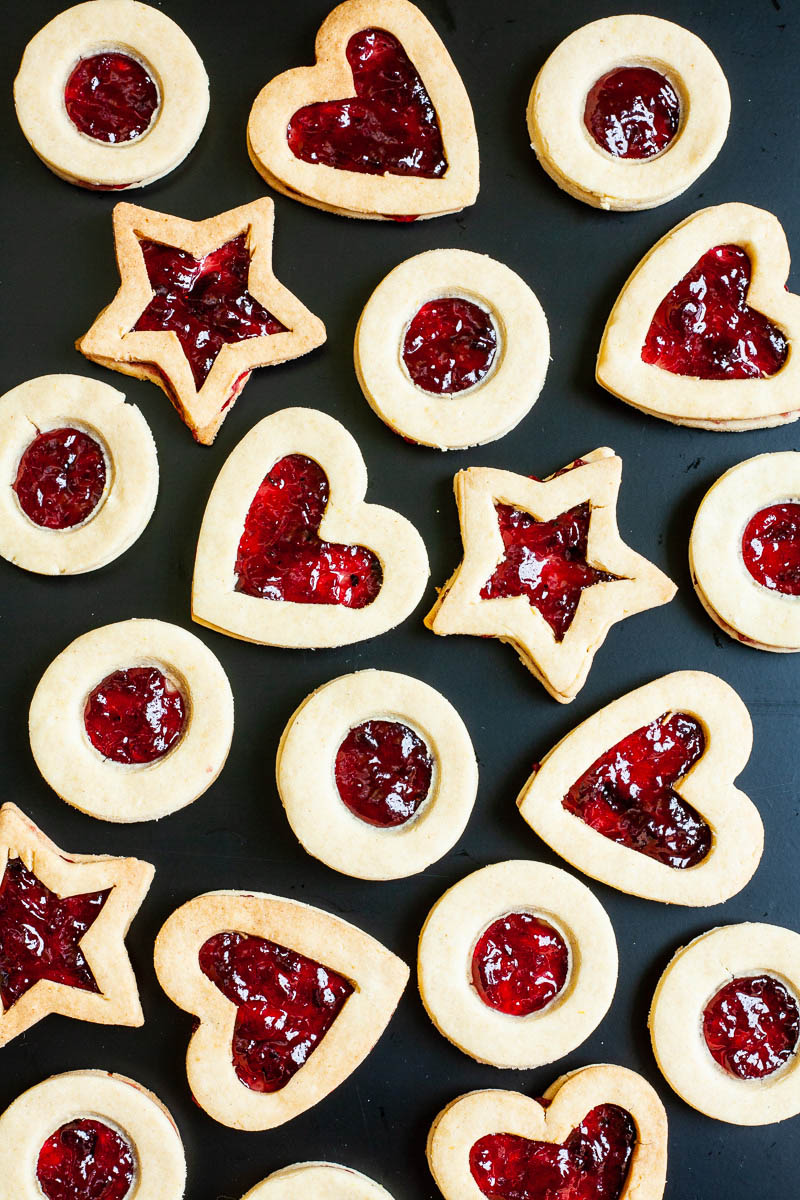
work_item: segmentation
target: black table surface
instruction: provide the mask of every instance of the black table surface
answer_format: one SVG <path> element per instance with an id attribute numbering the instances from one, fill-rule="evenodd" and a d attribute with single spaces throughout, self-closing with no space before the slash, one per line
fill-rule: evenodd
<path id="1" fill-rule="evenodd" d="M 788 0 L 651 0 L 646 9 L 689 27 L 711 46 L 729 79 L 732 96 L 731 130 L 717 161 L 684 195 L 658 209 L 631 215 L 598 212 L 567 197 L 542 173 L 528 145 L 524 108 L 534 76 L 555 45 L 580 24 L 619 10 L 609 3 L 536 0 L 420 0 L 462 73 L 476 116 L 481 154 L 481 191 L 476 205 L 457 215 L 410 225 L 348 221 L 276 196 L 276 274 L 327 324 L 328 343 L 304 360 L 254 374 L 211 448 L 197 447 L 158 388 L 87 363 L 72 346 L 117 289 L 110 216 L 115 196 L 86 192 L 58 180 L 33 156 L 16 123 L 10 89 L 24 45 L 60 7 L 49 0 L 5 5 L 2 56 L 2 391 L 40 373 L 71 372 L 106 380 L 142 409 L 157 440 L 162 478 L 155 516 L 125 556 L 96 573 L 65 579 L 38 578 L 0 561 L 2 800 L 14 800 L 65 850 L 139 856 L 156 864 L 156 878 L 128 939 L 147 1017 L 143 1029 L 103 1027 L 50 1016 L 0 1052 L 0 1110 L 26 1088 L 54 1073 L 91 1066 L 129 1074 L 156 1092 L 177 1118 L 188 1154 L 188 1200 L 237 1198 L 274 1169 L 299 1160 L 328 1159 L 364 1170 L 400 1200 L 438 1196 L 424 1159 L 427 1129 L 442 1105 L 471 1088 L 511 1087 L 537 1096 L 561 1072 L 604 1060 L 634 1068 L 655 1084 L 671 1122 L 668 1200 L 738 1200 L 796 1194 L 799 1120 L 752 1130 L 719 1123 L 695 1113 L 674 1095 L 656 1068 L 645 1024 L 658 976 L 678 946 L 717 924 L 751 920 L 798 926 L 797 658 L 747 649 L 721 634 L 702 611 L 690 583 L 686 546 L 694 513 L 707 488 L 726 468 L 757 453 L 797 447 L 797 427 L 726 435 L 687 430 L 645 417 L 608 396 L 594 381 L 594 361 L 605 318 L 629 271 L 660 235 L 698 208 L 727 201 L 745 201 L 776 213 L 800 256 L 798 169 L 800 10 Z M 535 837 L 516 812 L 515 798 L 533 763 L 578 722 L 635 686 L 682 667 L 715 671 L 737 689 L 753 716 L 756 745 L 739 783 L 759 807 L 766 827 L 766 850 L 753 882 L 724 906 L 707 910 L 662 906 L 591 883 L 614 923 L 620 951 L 619 981 L 611 1011 L 592 1036 L 563 1061 L 534 1071 L 506 1072 L 473 1062 L 439 1035 L 423 1011 L 413 979 L 377 1049 L 332 1096 L 281 1129 L 239 1134 L 215 1123 L 190 1100 L 182 1061 L 192 1021 L 160 991 L 153 972 L 152 941 L 169 913 L 202 891 L 225 888 L 269 891 L 315 904 L 360 925 L 412 964 L 423 917 L 446 888 L 484 864 L 522 856 L 566 866 Z M 339 419 L 357 437 L 370 471 L 369 499 L 397 508 L 418 526 L 428 546 L 433 576 L 424 603 L 401 627 L 369 643 L 313 653 L 249 646 L 190 624 L 189 595 L 195 542 L 209 490 L 227 455 L 258 419 L 289 404 L 318 407 Z M 619 514 L 622 535 L 680 585 L 673 602 L 614 627 L 577 699 L 567 708 L 550 699 L 509 648 L 493 640 L 433 637 L 421 624 L 433 595 L 461 557 L 452 474 L 470 463 L 544 475 L 600 444 L 613 446 L 625 462 Z M 285 722 L 306 693 L 338 675 L 365 667 L 406 670 L 440 689 L 458 708 L 471 731 L 480 765 L 480 791 L 469 827 L 451 853 L 419 876 L 394 882 L 364 883 L 333 872 L 303 853 L 285 819 L 274 784 L 274 755 Z M 236 695 L 236 727 L 230 758 L 215 785 L 191 806 L 157 823 L 112 826 L 62 804 L 39 776 L 29 749 L 26 710 L 45 666 L 74 638 L 92 627 L 133 617 L 156 617 L 194 629 L 222 660 Z M 361 395 L 352 367 L 353 330 L 364 302 L 387 271 L 414 253 L 442 246 L 486 252 L 518 271 L 540 297 L 551 327 L 552 361 L 542 396 L 518 429 L 495 444 L 450 455 L 406 444 L 379 421 Z M 197 148 L 177 171 L 128 199 L 159 210 L 199 220 L 267 193 L 246 155 L 245 126 L 254 95 L 277 72 L 313 60 L 314 33 L 329 9 L 325 0 L 260 5 L 244 0 L 170 0 L 162 5 L 195 42 L 211 78 L 211 111 Z"/>

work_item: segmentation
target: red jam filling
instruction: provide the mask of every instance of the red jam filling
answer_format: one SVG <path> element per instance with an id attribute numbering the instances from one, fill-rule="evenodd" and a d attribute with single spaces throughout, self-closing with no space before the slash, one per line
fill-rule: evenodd
<path id="1" fill-rule="evenodd" d="M 480 593 L 482 599 L 523 595 L 542 614 L 560 643 L 574 619 L 582 591 L 598 583 L 613 581 L 619 577 L 594 568 L 586 561 L 588 534 L 591 515 L 590 503 L 585 502 L 549 521 L 539 521 L 528 513 L 502 503 L 494 504 L 506 555 Z"/>
<path id="2" fill-rule="evenodd" d="M 376 175 L 391 174 L 437 179 L 445 174 L 447 165 L 436 111 L 418 73 L 398 40 L 384 29 L 367 28 L 353 35 L 347 44 L 346 56 L 353 75 L 355 97 L 312 104 L 295 111 L 287 127 L 287 141 L 294 155 L 303 161 L 349 171 Z"/>
<path id="3" fill-rule="evenodd" d="M 159 102 L 157 87 L 147 70 L 137 59 L 119 51 L 101 53 L 80 59 L 70 75 L 65 88 L 64 98 L 67 115 L 80 132 L 98 141 L 115 144 L 128 142 L 140 136 L 149 128 Z"/>
<path id="4" fill-rule="evenodd" d="M 650 158 L 664 150 L 674 139 L 680 125 L 681 107 L 678 95 L 667 78 L 651 67 L 618 67 L 599 78 L 587 95 L 584 114 L 586 128 L 600 147 L 616 158 L 641 160 Z"/>
<path id="5" fill-rule="evenodd" d="M 245 1086 L 256 1092 L 275 1092 L 284 1087 L 308 1059 L 329 1029 L 354 989 L 349 981 L 321 964 L 292 950 L 267 940 L 236 932 L 221 932 L 208 939 L 199 950 L 199 963 L 203 972 L 237 1008 L 232 1047 L 232 1060 L 237 1076 Z"/>
<path id="6" fill-rule="evenodd" d="M 481 999 L 491 1008 L 510 1015 L 523 1016 L 539 1011 L 551 1002 L 563 989 L 569 969 L 569 950 L 562 936 L 547 922 L 527 912 L 513 912 L 494 921 L 479 938 L 472 955 L 472 981 Z"/>
<path id="7" fill-rule="evenodd" d="M 756 582 L 768 589 L 794 596 L 800 595 L 800 502 L 787 502 L 770 506 L 757 512 L 748 523 L 742 538 L 742 553 L 745 565 Z"/>
<path id="8" fill-rule="evenodd" d="M 430 792 L 434 761 L 424 740 L 408 726 L 398 721 L 369 720 L 351 729 L 337 751 L 334 770 L 337 789 L 346 807 L 368 824 L 385 828 L 401 826 L 413 817 Z"/>
<path id="9" fill-rule="evenodd" d="M 105 489 L 107 471 L 104 453 L 99 443 L 90 435 L 72 427 L 64 427 L 37 434 L 21 456 L 15 481 L 12 485 L 21 508 L 28 518 L 40 527 L 61 530 L 71 528 L 85 521 L 94 511 Z"/>
<path id="10" fill-rule="evenodd" d="M 497 336 L 495 327 L 490 314 L 474 302 L 458 297 L 446 297 L 427 302 L 417 312 L 408 326 L 402 346 L 403 361 L 414 384 L 425 391 L 436 394 L 453 394 L 474 386 L 484 378 L 492 366 L 497 351 Z"/>
<path id="11" fill-rule="evenodd" d="M 135 1169 L 133 1149 L 125 1137 L 98 1119 L 83 1118 L 61 1126 L 45 1142 L 39 1152 L 36 1175 L 41 1190 L 47 1200 L 126 1200 L 133 1183 Z"/>
<path id="12" fill-rule="evenodd" d="M 563 807 L 609 839 L 674 868 L 682 869 L 696 865 L 708 854 L 713 840 L 710 828 L 697 811 L 675 792 L 672 785 L 683 777 L 704 752 L 706 743 L 704 732 L 698 720 L 683 713 L 669 713 L 631 733 L 602 755 L 573 785 L 562 801 Z"/>
<path id="13" fill-rule="evenodd" d="M 318 529 L 328 503 L 329 483 L 324 471 L 317 463 L 303 455 L 291 454 L 278 461 L 263 480 L 250 506 L 238 548 L 235 570 L 237 591 L 265 599 L 300 603 L 337 604 L 350 608 L 363 608 L 375 599 L 382 585 L 383 573 L 377 557 L 365 547 L 325 542 L 319 538 Z"/>
<path id="14" fill-rule="evenodd" d="M 780 370 L 787 358 L 788 344 L 783 332 L 759 312 L 748 307 L 745 302 L 752 275 L 750 258 L 741 246 L 727 244 L 710 249 L 662 300 L 652 320 L 641 354 L 642 361 L 678 375 L 711 380 L 722 380 L 771 377 Z"/>
<path id="15" fill-rule="evenodd" d="M 489 1134 L 475 1142 L 470 1151 L 470 1167 L 473 1179 L 482 1193 L 491 1200 L 619 1200 L 626 1182 L 637 1139 L 637 1130 L 634 1120 L 626 1110 L 614 1104 L 603 1104 L 592 1109 L 562 1144 L 531 1140 L 521 1136 L 503 1133 Z"/>
<path id="16" fill-rule="evenodd" d="M 183 734 L 188 705 L 180 691 L 171 687 L 162 672 L 154 667 L 133 667 L 114 672 L 102 680 L 89 695 L 84 710 L 85 729 L 92 745 L 103 757 L 122 764 L 145 764 L 162 758 Z"/>
<path id="17" fill-rule="evenodd" d="M 235 238 L 200 258 L 195 258 L 186 251 L 154 241 L 141 239 L 140 243 L 153 296 L 133 327 L 135 331 L 175 331 L 191 369 L 196 389 L 200 391 L 224 345 L 287 331 L 286 327 L 255 299 L 247 289 L 251 256 L 246 231 Z"/>
<path id="18" fill-rule="evenodd" d="M 111 889 L 61 898 L 47 888 L 19 858 L 8 858 L 0 886 L 0 997 L 4 1011 L 8 1009 L 39 980 L 47 980 L 95 993 L 100 991 L 91 970 L 78 944 L 101 912 Z"/>
<path id="19" fill-rule="evenodd" d="M 706 1044 L 715 1061 L 727 1072 L 741 1079 L 762 1079 L 781 1069 L 796 1051 L 800 1037 L 800 1011 L 796 999 L 780 981 L 768 975 L 736 978 L 718 991 L 705 1008 L 703 1016 L 703 1033 Z"/>

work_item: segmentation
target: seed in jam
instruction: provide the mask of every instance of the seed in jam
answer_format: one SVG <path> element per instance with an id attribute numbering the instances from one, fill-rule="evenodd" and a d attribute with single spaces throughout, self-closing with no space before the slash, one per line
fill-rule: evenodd
<path id="1" fill-rule="evenodd" d="M 429 794 L 433 771 L 433 760 L 427 745 L 415 731 L 401 722 L 386 720 L 369 720 L 351 729 L 337 750 L 334 769 L 336 784 L 340 797 L 349 810 L 368 824 L 385 828 L 401 826 L 413 817 Z"/>
<path id="2" fill-rule="evenodd" d="M 631 1114 L 616 1104 L 603 1104 L 592 1109 L 562 1144 L 531 1140 L 521 1136 L 504 1133 L 487 1134 L 472 1145 L 470 1152 L 471 1174 L 480 1191 L 490 1200 L 619 1200 L 625 1186 L 637 1140 L 637 1129 Z"/>
<path id="3" fill-rule="evenodd" d="M 232 1060 L 237 1076 L 245 1086 L 256 1092 L 274 1092 L 282 1089 L 305 1063 L 328 1031 L 354 989 L 351 983 L 325 966 L 290 949 L 262 938 L 237 932 L 221 932 L 208 939 L 199 950 L 200 969 L 237 1008 L 232 1047 Z"/>
<path id="4" fill-rule="evenodd" d="M 683 713 L 668 713 L 628 735 L 601 756 L 572 786 L 561 802 L 564 808 L 609 839 L 674 868 L 688 868 L 702 861 L 709 852 L 712 842 L 711 829 L 698 812 L 675 792 L 672 785 L 684 776 L 705 751 L 706 739 L 702 726 L 695 718 Z"/>
<path id="5" fill-rule="evenodd" d="M 98 917 L 112 889 L 61 898 L 49 889 L 18 857 L 8 858 L 0 885 L 0 999 L 6 1011 L 39 980 L 47 980 L 94 993 L 99 992 L 94 976 L 78 944 Z"/>
<path id="6" fill-rule="evenodd" d="M 528 513 L 503 503 L 494 504 L 506 555 L 480 593 L 482 599 L 523 595 L 540 612 L 551 628 L 557 641 L 562 641 L 574 618 L 582 592 L 595 584 L 616 581 L 618 577 L 591 566 L 586 559 L 591 506 L 585 502 L 561 514 L 552 521 L 539 521 Z"/>
<path id="7" fill-rule="evenodd" d="M 39 1185 L 46 1200 L 125 1200 L 131 1190 L 135 1172 L 134 1152 L 128 1140 L 105 1123 L 93 1118 L 82 1118 L 61 1126 L 43 1144 L 39 1153 L 36 1174 Z"/>
<path id="8" fill-rule="evenodd" d="M 596 143 L 615 158 L 639 160 L 651 158 L 668 147 L 678 132 L 681 115 L 680 101 L 675 89 L 666 77 L 650 67 L 617 67 L 599 78 L 587 95 L 583 122 Z"/>
<path id="9" fill-rule="evenodd" d="M 318 529 L 328 503 L 329 483 L 326 474 L 317 463 L 303 455 L 291 454 L 278 461 L 263 480 L 249 508 L 237 552 L 235 591 L 270 600 L 320 604 L 337 604 L 349 608 L 363 608 L 374 600 L 381 588 L 383 575 L 379 560 L 372 552 L 362 546 L 331 543 L 319 539 Z"/>
<path id="10" fill-rule="evenodd" d="M 406 331 L 402 348 L 402 358 L 410 377 L 416 386 L 429 393 L 450 395 L 474 386 L 483 380 L 491 368 L 497 352 L 497 332 L 490 314 L 476 303 L 459 297 L 445 297 L 427 302 L 415 314 Z"/>
<path id="11" fill-rule="evenodd" d="M 180 691 L 171 687 L 163 673 L 155 667 L 132 667 L 114 672 L 102 680 L 90 693 L 84 708 L 84 724 L 90 742 L 103 757 L 121 764 L 146 764 L 162 758 L 180 738 L 184 730 L 188 706 Z"/>
<path id="12" fill-rule="evenodd" d="M 437 114 L 423 83 L 399 41 L 390 33 L 381 29 L 368 28 L 355 33 L 347 43 L 346 56 L 353 75 L 355 97 L 312 104 L 296 111 L 287 125 L 287 140 L 292 153 L 303 161 L 344 170 L 377 175 L 390 174 L 437 179 L 445 174 L 447 166 Z"/>
<path id="13" fill-rule="evenodd" d="M 747 252 L 739 245 L 727 244 L 710 249 L 662 300 L 652 320 L 641 353 L 644 362 L 678 375 L 711 380 L 722 380 L 772 377 L 784 366 L 788 352 L 788 342 L 782 331 L 759 312 L 747 306 L 746 301 L 753 268 Z"/>
<path id="14" fill-rule="evenodd" d="M 125 53 L 115 51 L 101 53 L 80 59 L 70 75 L 65 88 L 64 101 L 68 116 L 79 131 L 95 140 L 111 144 L 126 143 L 142 135 L 150 126 L 159 103 L 158 91 L 154 81 L 142 63 Z"/>
<path id="15" fill-rule="evenodd" d="M 510 1015 L 523 1016 L 540 1011 L 560 993 L 565 985 L 569 968 L 569 951 L 566 943 L 558 931 L 546 921 L 527 912 L 512 912 L 494 921 L 479 938 L 472 955 L 472 981 L 481 999 L 491 1008 Z"/>
<path id="16" fill-rule="evenodd" d="M 94 511 L 104 492 L 107 476 L 106 459 L 101 445 L 87 433 L 72 427 L 63 427 L 38 433 L 22 454 L 12 488 L 25 515 L 39 527 L 60 530 L 71 528 L 87 520 Z"/>
<path id="17" fill-rule="evenodd" d="M 742 540 L 742 552 L 744 563 L 752 577 L 763 587 L 792 596 L 800 595 L 800 502 L 785 502 L 759 510 L 746 525 Z"/>
<path id="18" fill-rule="evenodd" d="M 763 1079 L 783 1067 L 796 1052 L 800 1038 L 800 1011 L 797 1001 L 784 984 L 769 974 L 736 978 L 721 988 L 709 1002 L 703 1013 L 703 1035 L 709 1051 L 716 1062 L 728 1073 L 744 1080 Z"/>
<path id="19" fill-rule="evenodd" d="M 140 244 L 153 296 L 133 327 L 135 331 L 171 331 L 176 334 L 191 369 L 196 389 L 203 386 L 223 346 L 254 338 L 286 332 L 286 327 L 254 298 L 247 289 L 251 257 L 247 231 L 200 258 L 195 258 L 186 251 L 151 240 L 141 239 Z"/>

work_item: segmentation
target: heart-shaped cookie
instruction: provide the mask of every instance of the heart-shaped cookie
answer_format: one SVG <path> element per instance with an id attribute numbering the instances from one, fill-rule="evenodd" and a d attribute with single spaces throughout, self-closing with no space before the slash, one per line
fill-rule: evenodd
<path id="1" fill-rule="evenodd" d="M 732 784 L 745 765 L 752 745 L 752 725 L 745 705 L 729 685 L 709 673 L 685 671 L 662 677 L 618 699 L 578 726 L 547 754 L 523 788 L 517 802 L 522 816 L 540 837 L 568 861 L 588 875 L 625 892 L 668 903 L 699 907 L 720 903 L 741 890 L 755 872 L 763 849 L 763 826 L 757 810 L 748 797 Z"/>
<path id="2" fill-rule="evenodd" d="M 592 1065 L 557 1079 L 540 1102 L 513 1091 L 488 1090 L 472 1092 L 453 1101 L 435 1119 L 428 1138 L 428 1162 L 435 1180 L 446 1200 L 483 1200 L 514 1195 L 515 1200 L 592 1200 L 661 1200 L 665 1186 L 667 1151 L 667 1117 L 657 1094 L 639 1074 L 615 1065 Z"/>
<path id="3" fill-rule="evenodd" d="M 415 528 L 397 512 L 363 502 L 367 481 L 366 467 L 355 440 L 335 419 L 312 409 L 291 408 L 265 418 L 246 435 L 226 461 L 212 491 L 202 525 L 196 556 L 192 600 L 192 619 L 229 635 L 262 644 L 312 648 L 347 644 L 383 633 L 407 617 L 421 599 L 429 572 L 425 546 Z"/>
<path id="4" fill-rule="evenodd" d="M 774 426 L 796 420 L 800 414 L 797 397 L 800 374 L 800 357 L 791 349 L 800 334 L 800 297 L 784 290 L 791 262 L 785 234 L 776 216 L 746 204 L 732 203 L 701 210 L 682 222 L 657 243 L 634 270 L 615 303 L 604 332 L 597 361 L 597 382 L 621 399 L 647 413 L 675 423 L 717 430 L 736 430 Z"/>
<path id="5" fill-rule="evenodd" d="M 410 219 L 441 215 L 474 203 L 478 189 L 478 145 L 469 98 L 447 50 L 424 15 L 407 0 L 347 0 L 330 13 L 316 37 L 316 66 L 296 68 L 276 77 L 262 89 L 253 106 L 248 125 L 248 149 L 255 167 L 274 188 L 307 204 L 354 217 Z"/>

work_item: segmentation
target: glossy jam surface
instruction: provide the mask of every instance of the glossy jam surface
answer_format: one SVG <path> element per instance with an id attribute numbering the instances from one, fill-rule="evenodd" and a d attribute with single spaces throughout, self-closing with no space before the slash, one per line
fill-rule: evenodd
<path id="1" fill-rule="evenodd" d="M 95 140 L 111 144 L 125 143 L 142 135 L 149 127 L 158 106 L 159 99 L 156 84 L 144 66 L 136 59 L 119 51 L 101 53 L 80 59 L 70 75 L 65 88 L 64 99 L 67 114 L 79 131 Z"/>
<path id="2" fill-rule="evenodd" d="M 506 504 L 497 503 L 495 507 L 506 554 L 480 593 L 482 599 L 523 595 L 540 612 L 552 629 L 557 641 L 562 640 L 573 621 L 582 592 L 595 584 L 612 581 L 618 577 L 592 567 L 586 560 L 588 535 L 591 513 L 590 503 L 586 502 L 561 514 L 552 521 L 539 521 L 529 514 Z"/>
<path id="3" fill-rule="evenodd" d="M 641 353 L 642 361 L 678 375 L 710 380 L 725 380 L 770 377 L 779 371 L 787 358 L 788 344 L 783 332 L 763 315 L 745 304 L 752 272 L 750 257 L 740 246 L 727 244 L 710 249 L 662 300 L 653 318 Z"/>
<path id="4" fill-rule="evenodd" d="M 94 923 L 107 900 L 110 890 L 60 898 L 46 887 L 19 858 L 8 858 L 0 885 L 0 997 L 4 1010 L 8 1009 L 39 980 L 47 980 L 95 993 L 99 990 L 91 970 L 79 946 L 79 942 Z"/>
<path id="5" fill-rule="evenodd" d="M 61 1126 L 46 1141 L 39 1152 L 36 1175 L 42 1192 L 47 1200 L 124 1200 L 130 1194 L 135 1172 L 134 1154 L 130 1143 L 119 1133 L 98 1119 L 82 1118 Z"/>
<path id="6" fill-rule="evenodd" d="M 329 500 L 329 484 L 326 474 L 316 462 L 300 454 L 292 454 L 278 461 L 263 480 L 250 506 L 238 548 L 235 569 L 237 591 L 270 600 L 322 604 L 336 604 L 351 608 L 363 608 L 374 600 L 382 585 L 382 569 L 376 556 L 365 547 L 325 542 L 320 539 L 318 529 Z"/>
<path id="7" fill-rule="evenodd" d="M 761 1079 L 772 1074 L 784 1065 L 796 1052 L 800 1038 L 800 1012 L 796 999 L 778 979 L 768 975 L 735 978 L 718 991 L 705 1008 L 703 1016 L 703 1032 L 706 1044 L 713 1058 L 727 1072 L 741 1079 Z"/>
<path id="8" fill-rule="evenodd" d="M 750 574 L 763 587 L 793 596 L 800 595 L 800 502 L 787 502 L 770 506 L 757 512 L 747 524 L 742 540 L 742 553 L 744 562 Z"/>
<path id="9" fill-rule="evenodd" d="M 188 705 L 182 693 L 171 686 L 162 672 L 154 667 L 133 667 L 114 672 L 101 681 L 88 696 L 84 711 L 84 724 L 90 742 L 103 757 L 122 764 L 146 764 L 162 758 L 180 738 L 185 726 Z"/>
<path id="10" fill-rule="evenodd" d="M 153 296 L 134 326 L 135 331 L 174 331 L 191 368 L 196 390 L 203 386 L 223 345 L 286 331 L 286 327 L 255 299 L 247 289 L 251 257 L 247 231 L 243 233 L 201 258 L 195 258 L 186 251 L 151 240 L 141 240 L 140 244 Z"/>
<path id="11" fill-rule="evenodd" d="M 305 162 L 325 165 L 343 170 L 376 175 L 390 174 L 437 179 L 446 173 L 447 165 L 436 111 L 417 71 L 397 38 L 382 29 L 368 28 L 355 33 L 347 43 L 346 56 L 353 75 L 355 98 L 331 100 L 306 106 L 294 113 L 287 128 L 288 144 L 295 156 Z"/>
<path id="12" fill-rule="evenodd" d="M 408 326 L 402 346 L 403 361 L 414 384 L 426 392 L 437 394 L 458 393 L 479 383 L 490 370 L 497 352 L 497 331 L 489 313 L 474 302 L 458 297 L 446 297 L 427 302 L 417 312 Z"/>
<path id="13" fill-rule="evenodd" d="M 648 159 L 664 150 L 672 142 L 680 126 L 681 107 L 678 95 L 667 78 L 651 67 L 618 67 L 602 76 L 588 92 L 583 119 L 586 127 L 597 144 L 614 157 L 626 159 Z"/>
<path id="14" fill-rule="evenodd" d="M 488 1134 L 474 1143 L 470 1151 L 470 1170 L 478 1188 L 490 1200 L 619 1200 L 625 1185 L 637 1140 L 635 1121 L 626 1110 L 614 1104 L 603 1104 L 591 1110 L 562 1144 L 537 1141 L 505 1133 Z"/>
<path id="15" fill-rule="evenodd" d="M 712 842 L 711 829 L 698 812 L 675 792 L 673 787 L 703 754 L 706 742 L 702 727 L 696 719 L 683 713 L 669 713 L 634 731 L 602 755 L 572 786 L 562 802 L 563 807 L 609 839 L 674 868 L 681 869 L 696 865 L 708 854 Z"/>
<path id="16" fill-rule="evenodd" d="M 491 1008 L 510 1015 L 523 1016 L 539 1011 L 552 1001 L 563 989 L 569 969 L 569 950 L 560 933 L 549 923 L 527 912 L 512 912 L 494 921 L 479 938 L 472 955 L 472 981 L 481 999 Z"/>
<path id="17" fill-rule="evenodd" d="M 87 433 L 72 427 L 62 427 L 38 433 L 22 454 L 13 487 L 21 508 L 28 518 L 40 527 L 59 530 L 71 528 L 85 521 L 93 512 L 100 500 L 105 488 L 107 473 L 105 454 L 99 443 Z"/>
<path id="18" fill-rule="evenodd" d="M 232 1047 L 232 1060 L 237 1076 L 245 1086 L 256 1092 L 274 1092 L 282 1089 L 304 1064 L 325 1035 L 354 989 L 349 981 L 322 965 L 292 950 L 267 940 L 236 932 L 221 932 L 204 942 L 198 954 L 201 970 L 237 1008 Z"/>
<path id="19" fill-rule="evenodd" d="M 355 815 L 369 824 L 385 828 L 401 826 L 413 817 L 430 792 L 433 769 L 433 760 L 426 742 L 410 727 L 398 721 L 369 720 L 351 729 L 337 751 L 334 768 L 336 786 L 343 802 Z"/>

